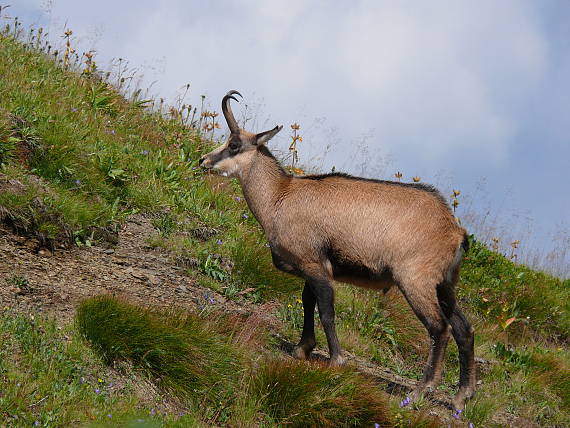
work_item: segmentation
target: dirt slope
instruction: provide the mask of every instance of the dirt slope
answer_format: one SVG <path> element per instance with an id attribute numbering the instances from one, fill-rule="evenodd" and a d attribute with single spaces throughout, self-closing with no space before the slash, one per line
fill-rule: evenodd
<path id="1" fill-rule="evenodd" d="M 184 269 L 176 265 L 167 254 L 145 244 L 146 238 L 157 233 L 148 219 L 142 216 L 132 216 L 120 231 L 118 245 L 114 248 L 91 247 L 52 252 L 38 247 L 37 241 L 16 235 L 0 225 L 0 305 L 24 312 L 48 312 L 61 321 L 67 321 L 72 318 L 75 305 L 84 298 L 104 293 L 111 293 L 141 304 L 166 305 L 194 308 L 214 299 L 214 304 L 222 304 L 232 311 L 245 311 L 242 307 L 218 294 L 200 287 L 184 273 Z M 21 284 L 23 279 L 27 280 L 25 284 Z"/>

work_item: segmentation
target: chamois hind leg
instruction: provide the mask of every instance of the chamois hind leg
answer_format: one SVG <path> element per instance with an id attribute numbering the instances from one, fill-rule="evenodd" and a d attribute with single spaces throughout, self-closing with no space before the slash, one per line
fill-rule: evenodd
<path id="1" fill-rule="evenodd" d="M 465 401 L 474 395 L 476 382 L 476 370 L 474 358 L 474 330 L 466 319 L 460 309 L 456 306 L 450 319 L 453 335 L 458 347 L 460 364 L 460 375 L 459 390 L 452 402 L 455 409 L 463 410 Z"/>
<path id="2" fill-rule="evenodd" d="M 418 399 L 425 390 L 430 391 L 434 389 L 441 379 L 445 352 L 450 335 L 450 326 L 448 321 L 442 314 L 436 293 L 436 287 L 415 284 L 407 286 L 403 285 L 399 287 L 416 315 L 425 326 L 431 339 L 431 344 L 428 358 L 421 381 L 411 395 L 412 400 Z"/>
<path id="3" fill-rule="evenodd" d="M 307 283 L 314 295 L 318 306 L 319 315 L 328 343 L 330 358 L 330 364 L 335 366 L 344 364 L 344 360 L 342 356 L 342 351 L 338 339 L 336 331 L 335 322 L 334 297 L 334 290 L 329 280 L 316 277 L 308 277 Z"/>
<path id="4" fill-rule="evenodd" d="M 314 312 L 316 304 L 316 297 L 311 288 L 310 284 L 306 281 L 302 294 L 302 300 L 304 312 L 304 323 L 301 338 L 298 344 L 293 351 L 293 356 L 298 359 L 308 359 L 316 344 L 314 325 Z"/>
<path id="5" fill-rule="evenodd" d="M 471 398 L 474 393 L 476 381 L 476 371 L 474 359 L 474 331 L 456 303 L 454 284 L 449 282 L 444 282 L 438 286 L 437 291 L 438 299 L 444 315 L 448 318 L 452 328 L 452 333 L 457 344 L 459 353 L 460 373 L 459 391 L 451 402 L 455 409 L 463 409 L 465 400 Z"/>

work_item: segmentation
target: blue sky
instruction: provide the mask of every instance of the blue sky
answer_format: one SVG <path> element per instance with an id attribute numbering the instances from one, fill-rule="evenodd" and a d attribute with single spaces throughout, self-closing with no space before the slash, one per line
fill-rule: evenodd
<path id="1" fill-rule="evenodd" d="M 461 189 L 464 202 L 459 208 L 484 215 L 490 209 L 487 225 L 510 239 L 521 239 L 524 246 L 550 250 L 554 233 L 569 235 L 570 103 L 570 2 L 563 0 L 537 1 L 363 1 L 341 2 L 313 1 L 126 1 L 20 0 L 7 11 L 28 24 L 44 25 L 57 40 L 66 25 L 72 29 L 79 50 L 96 49 L 100 68 L 107 69 L 112 58 L 125 58 L 144 75 L 143 87 L 152 84 L 152 93 L 172 100 L 183 85 L 190 83 L 192 104 L 204 93 L 215 109 L 226 90 L 239 89 L 255 119 L 249 122 L 255 131 L 281 124 L 287 125 L 272 146 L 283 149 L 288 145 L 289 124 L 299 121 L 304 141 L 299 146 L 301 159 L 322 167 L 385 178 L 400 170 L 408 181 L 415 174 L 449 192 L 451 188 Z"/>

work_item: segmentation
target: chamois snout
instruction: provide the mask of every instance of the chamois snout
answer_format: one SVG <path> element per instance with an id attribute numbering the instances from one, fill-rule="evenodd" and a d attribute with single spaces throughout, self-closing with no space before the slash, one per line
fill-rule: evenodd
<path id="1" fill-rule="evenodd" d="M 211 169 L 211 164 L 210 166 L 208 162 L 206 162 L 207 155 L 203 156 L 199 159 L 199 165 L 202 169 L 207 170 Z"/>
<path id="2" fill-rule="evenodd" d="M 210 164 L 206 162 L 206 159 L 207 155 L 203 155 L 198 162 L 198 165 L 205 169 L 209 169 L 211 168 Z"/>
<path id="3" fill-rule="evenodd" d="M 215 154 L 216 151 L 203 155 L 199 160 L 199 166 L 205 170 L 209 170 L 213 169 L 214 166 L 217 161 L 218 160 L 214 161 L 212 158 L 212 154 Z"/>

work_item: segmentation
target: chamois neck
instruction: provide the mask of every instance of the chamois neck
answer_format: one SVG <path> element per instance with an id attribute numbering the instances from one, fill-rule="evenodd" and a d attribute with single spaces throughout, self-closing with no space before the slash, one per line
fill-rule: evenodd
<path id="1" fill-rule="evenodd" d="M 249 207 L 266 232 L 274 220 L 274 207 L 280 198 L 281 200 L 282 194 L 291 178 L 289 174 L 282 168 L 277 160 L 265 146 L 260 146 L 254 153 L 249 168 L 240 175 L 240 182 L 245 197 Z"/>

